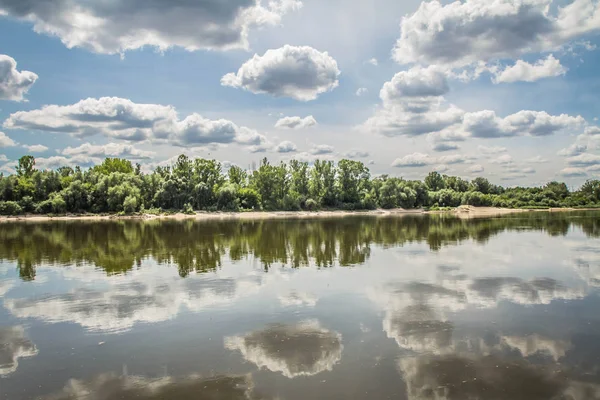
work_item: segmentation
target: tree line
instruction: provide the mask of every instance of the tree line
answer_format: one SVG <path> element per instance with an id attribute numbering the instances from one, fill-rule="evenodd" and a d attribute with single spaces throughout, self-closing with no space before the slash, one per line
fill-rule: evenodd
<path id="1" fill-rule="evenodd" d="M 220 211 L 262 210 L 269 211 L 283 210 L 288 211 L 329 209 L 358 210 L 403 208 L 407 209 L 453 207 L 464 205 L 517 208 L 530 207 L 590 207 L 600 204 L 600 180 L 591 180 L 575 191 L 570 191 L 565 183 L 553 181 L 541 187 L 522 187 L 506 188 L 490 183 L 486 178 L 478 177 L 470 181 L 457 177 L 431 172 L 422 181 L 384 175 L 372 177 L 368 168 L 360 161 L 344 159 L 337 162 L 318 160 L 312 165 L 294 159 L 288 163 L 272 164 L 265 158 L 255 170 L 249 171 L 236 166 L 230 167 L 225 173 L 219 161 L 199 158 L 193 159 L 181 154 L 171 166 L 159 166 L 149 173 L 144 173 L 139 165 L 125 159 L 107 158 L 99 165 L 86 169 L 64 166 L 54 170 L 40 170 L 35 168 L 35 157 L 29 155 L 19 158 L 15 174 L 6 175 L 0 174 L 0 215 L 36 214 L 160 212 L 170 210 L 191 213 L 195 210 Z"/>

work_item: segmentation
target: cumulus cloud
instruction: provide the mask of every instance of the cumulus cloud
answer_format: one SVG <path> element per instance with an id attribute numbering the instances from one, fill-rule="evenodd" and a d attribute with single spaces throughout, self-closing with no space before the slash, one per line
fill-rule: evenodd
<path id="1" fill-rule="evenodd" d="M 469 167 L 468 167 L 466 171 L 470 173 L 481 173 L 485 171 L 485 170 L 483 166 L 478 164 L 476 164 Z"/>
<path id="2" fill-rule="evenodd" d="M 27 149 L 30 152 L 38 153 L 40 152 L 44 152 L 48 150 L 48 147 L 40 144 L 35 144 L 37 145 L 23 145 L 23 147 Z"/>
<path id="3" fill-rule="evenodd" d="M 295 152 L 297 151 L 297 147 L 293 142 L 289 141 L 284 141 L 277 145 L 275 149 L 278 153 L 286 153 Z"/>
<path id="4" fill-rule="evenodd" d="M 132 141 L 142 141 L 146 140 L 169 143 L 174 145 L 187 147 L 197 145 L 237 143 L 248 145 L 258 145 L 265 142 L 266 138 L 254 130 L 239 126 L 226 119 L 210 120 L 194 113 L 180 120 L 175 109 L 171 106 L 135 103 L 130 100 L 116 97 L 104 97 L 99 99 L 89 98 L 68 106 L 48 105 L 36 110 L 15 112 L 2 125 L 8 129 L 22 129 L 71 134 L 76 137 L 83 138 L 98 134 L 113 139 Z"/>
<path id="5" fill-rule="evenodd" d="M 497 157 L 497 158 L 490 160 L 490 163 L 503 165 L 507 165 L 512 164 L 513 160 L 512 156 L 509 155 L 509 154 L 506 154 L 502 155 Z"/>
<path id="6" fill-rule="evenodd" d="M 432 148 L 434 151 L 438 152 L 442 152 L 456 150 L 460 149 L 460 147 L 458 144 L 451 142 L 434 142 Z"/>
<path id="7" fill-rule="evenodd" d="M 56 169 L 63 166 L 69 166 L 73 167 L 77 166 L 84 167 L 89 167 L 100 164 L 102 163 L 103 159 L 96 157 L 92 157 L 85 155 L 81 154 L 70 157 L 59 156 L 43 157 L 36 157 L 36 167 L 42 170 L 51 169 Z"/>
<path id="8" fill-rule="evenodd" d="M 285 129 L 301 129 L 311 127 L 317 125 L 316 119 L 311 115 L 303 118 L 297 116 L 291 117 L 285 117 L 278 120 L 275 125 L 276 128 Z"/>
<path id="9" fill-rule="evenodd" d="M 558 174 L 564 177 L 583 177 L 587 176 L 587 174 L 585 170 L 581 168 L 569 167 L 562 169 Z"/>
<path id="10" fill-rule="evenodd" d="M 586 167 L 594 165 L 600 164 L 600 156 L 588 153 L 584 153 L 568 158 L 567 157 L 567 162 L 570 166 L 579 167 Z"/>
<path id="11" fill-rule="evenodd" d="M 260 368 L 264 368 L 274 372 L 279 372 L 290 379 L 299 376 L 313 376 L 325 371 L 331 371 L 336 363 L 341 359 L 343 347 L 341 334 L 321 327 L 318 321 L 310 320 L 294 324 L 287 325 L 281 324 L 274 324 L 263 330 L 252 332 L 243 336 L 237 336 L 225 338 L 225 348 L 234 351 L 240 351 L 244 359 L 255 364 Z"/>
<path id="12" fill-rule="evenodd" d="M 493 80 L 494 83 L 511 83 L 520 81 L 529 82 L 533 82 L 544 78 L 560 76 L 566 74 L 567 70 L 553 55 L 549 55 L 546 59 L 540 60 L 533 65 L 522 60 L 518 60 L 513 66 L 505 68 L 504 70 L 497 72 Z"/>
<path id="13" fill-rule="evenodd" d="M 458 154 L 447 155 L 439 157 L 432 157 L 427 154 L 416 152 L 396 159 L 392 164 L 393 167 L 421 167 L 436 164 L 442 164 L 441 169 L 447 170 L 448 169 L 446 164 L 460 164 L 472 162 L 472 157 L 464 155 Z"/>
<path id="14" fill-rule="evenodd" d="M 525 53 L 546 51 L 556 49 L 571 40 L 598 30 L 598 13 L 595 3 L 589 0 L 576 0 L 563 7 L 559 7 L 555 16 L 548 11 L 552 0 L 501 0 L 492 2 L 485 0 L 469 0 L 444 4 L 435 0 L 421 3 L 416 12 L 403 18 L 401 22 L 401 33 L 393 52 L 394 59 L 401 64 L 417 63 L 428 64 L 444 64 L 456 67 L 464 66 L 480 61 L 488 62 L 496 59 L 513 58 Z"/>
<path id="15" fill-rule="evenodd" d="M 503 153 L 507 151 L 507 147 L 495 146 L 487 146 L 479 145 L 478 147 L 478 151 L 483 154 L 490 155 L 498 154 Z"/>
<path id="16" fill-rule="evenodd" d="M 90 380 L 71 379 L 59 392 L 39 399 L 44 400 L 85 400 L 117 399 L 131 398 L 152 400 L 167 399 L 187 399 L 210 400 L 218 399 L 247 400 L 255 397 L 251 376 L 224 376 L 202 377 L 197 374 L 188 377 L 180 378 L 168 376 L 149 378 L 140 376 L 120 375 L 111 372 L 97 375 Z"/>
<path id="17" fill-rule="evenodd" d="M 283 15 L 301 8 L 302 2 L 294 0 L 275 0 L 267 2 L 261 2 L 257 0 L 222 0 L 167 2 L 154 0 L 136 0 L 125 2 L 77 2 L 69 0 L 54 0 L 49 3 L 43 2 L 12 0 L 0 0 L 0 14 L 32 23 L 36 32 L 58 37 L 67 48 L 80 47 L 98 53 L 114 54 L 150 46 L 163 50 L 176 46 L 191 51 L 202 49 L 213 49 L 222 50 L 242 48 L 248 48 L 248 33 L 251 28 L 264 26 L 281 24 Z"/>
<path id="18" fill-rule="evenodd" d="M 340 74 L 337 63 L 327 52 L 321 52 L 311 47 L 305 46 L 299 47 L 287 45 L 278 49 L 270 49 L 262 56 L 256 55 L 241 66 L 237 73 L 229 73 L 222 77 L 221 85 L 244 89 L 257 94 L 269 94 L 276 97 L 287 97 L 302 101 L 314 100 L 321 94 L 335 89 L 339 83 L 338 78 Z"/>
<path id="19" fill-rule="evenodd" d="M 16 371 L 18 366 L 18 362 L 19 358 L 31 357 L 37 355 L 38 351 L 35 345 L 30 340 L 26 338 L 24 328 L 21 326 L 10 326 L 6 327 L 0 327 L 0 377 L 7 375 Z"/>
<path id="20" fill-rule="evenodd" d="M 415 98 L 438 97 L 448 93 L 449 89 L 446 74 L 435 66 L 430 66 L 426 68 L 416 67 L 409 70 L 400 72 L 395 75 L 392 80 L 384 83 L 380 93 L 381 100 L 389 102 L 402 101 L 407 98 Z"/>
<path id="21" fill-rule="evenodd" d="M 38 75 L 29 71 L 18 71 L 16 61 L 11 57 L 6 55 L 0 54 L 0 100 L 24 101 L 24 95 L 25 95 L 38 78 Z M 2 15 L 2 4 L 0 1 L 0 15 Z"/>
<path id="22" fill-rule="evenodd" d="M 356 90 L 356 96 L 360 97 L 368 93 L 368 89 L 363 87 L 360 88 Z"/>
<path id="23" fill-rule="evenodd" d="M 449 70 L 434 65 L 427 67 L 415 66 L 408 70 L 397 73 L 392 79 L 384 84 L 380 92 L 381 104 L 372 116 L 359 127 L 364 130 L 389 136 L 416 136 L 426 134 L 433 144 L 464 140 L 469 137 L 484 138 L 494 138 L 524 136 L 545 136 L 572 129 L 582 127 L 585 123 L 583 117 L 564 114 L 558 115 L 551 115 L 543 111 L 523 110 L 505 117 L 499 117 L 493 110 L 484 110 L 473 112 L 467 112 L 447 102 L 443 96 L 449 92 L 447 77 L 453 75 Z M 440 150 L 449 145 L 439 145 Z"/>
<path id="24" fill-rule="evenodd" d="M 346 153 L 345 152 L 345 157 L 352 159 L 359 158 L 365 158 L 369 157 L 370 153 L 366 151 L 357 150 L 353 150 Z"/>
<path id="25" fill-rule="evenodd" d="M 335 150 L 333 146 L 327 145 L 321 144 L 323 145 L 317 145 L 313 146 L 309 152 L 310 154 L 315 155 L 321 155 L 330 154 L 334 152 Z"/>
<path id="26" fill-rule="evenodd" d="M 568 147 L 560 150 L 557 154 L 561 156 L 571 157 L 579 155 L 586 152 L 587 150 L 587 145 L 574 143 Z"/>
<path id="27" fill-rule="evenodd" d="M 78 156 L 83 155 L 91 157 L 113 157 L 133 159 L 135 160 L 142 159 L 150 159 L 154 157 L 156 152 L 140 150 L 131 145 L 125 144 L 110 143 L 105 145 L 93 145 L 89 143 L 85 143 L 77 147 L 68 147 L 61 151 L 61 154 L 68 156 Z"/>
<path id="28" fill-rule="evenodd" d="M 547 163 L 548 161 L 548 160 L 539 155 L 525 160 L 526 163 L 535 164 L 540 164 Z"/>
<path id="29" fill-rule="evenodd" d="M 392 166 L 395 167 L 421 167 L 429 165 L 436 163 L 436 159 L 426 154 L 417 152 L 402 157 L 397 159 L 393 161 Z"/>
<path id="30" fill-rule="evenodd" d="M 374 66 L 378 66 L 378 60 L 376 58 L 372 58 L 368 60 L 367 63 L 372 65 Z"/>
<path id="31" fill-rule="evenodd" d="M 9 137 L 3 132 L 0 131 L 0 147 L 12 147 L 17 145 L 17 144 L 14 140 Z"/>
<path id="32" fill-rule="evenodd" d="M 486 110 L 464 114 L 463 129 L 473 137 L 486 138 L 492 138 L 518 136 L 520 135 L 543 136 L 551 135 L 569 128 L 581 126 L 586 121 L 580 116 L 572 116 L 565 114 L 554 116 L 544 112 L 524 110 L 508 116 L 504 118 L 498 117 L 494 111 Z"/>

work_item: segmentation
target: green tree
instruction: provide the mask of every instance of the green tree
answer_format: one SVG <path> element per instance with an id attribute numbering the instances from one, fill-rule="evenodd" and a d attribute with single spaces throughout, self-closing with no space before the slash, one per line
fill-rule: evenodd
<path id="1" fill-rule="evenodd" d="M 425 179 L 424 182 L 427 187 L 430 191 L 438 191 L 445 188 L 445 184 L 444 179 L 439 173 L 434 171 L 435 172 L 430 172 Z"/>

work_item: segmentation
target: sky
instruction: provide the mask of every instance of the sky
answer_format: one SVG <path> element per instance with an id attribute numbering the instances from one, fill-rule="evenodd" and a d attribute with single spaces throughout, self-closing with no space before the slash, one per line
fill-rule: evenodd
<path id="1" fill-rule="evenodd" d="M 13 174 L 17 159 L 26 154 L 35 155 L 37 168 L 55 168 L 65 165 L 93 166 L 106 157 L 124 157 L 141 164 L 145 170 L 172 163 L 179 154 L 220 160 L 226 168 L 234 164 L 248 169 L 266 156 L 271 162 L 354 159 L 366 163 L 373 175 L 388 174 L 418 180 L 433 170 L 470 179 L 481 175 L 502 186 L 541 185 L 552 180 L 566 181 L 574 189 L 589 179 L 600 179 L 600 2 L 596 0 L 480 0 L 450 1 L 378 0 L 128 0 L 0 0 L 0 172 Z"/>

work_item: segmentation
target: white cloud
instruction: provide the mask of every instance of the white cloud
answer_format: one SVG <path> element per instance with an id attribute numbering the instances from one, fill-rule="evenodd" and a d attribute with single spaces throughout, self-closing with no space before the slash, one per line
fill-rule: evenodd
<path id="1" fill-rule="evenodd" d="M 402 157 L 397 159 L 393 161 L 392 166 L 395 167 L 421 167 L 433 164 L 437 162 L 436 159 L 426 154 L 417 152 Z"/>
<path id="2" fill-rule="evenodd" d="M 508 165 L 512 163 L 513 162 L 513 158 L 509 154 L 505 154 L 503 155 L 497 157 L 497 158 L 490 160 L 490 163 L 504 165 Z"/>
<path id="3" fill-rule="evenodd" d="M 289 117 L 285 117 L 278 120 L 275 125 L 276 128 L 285 129 L 302 129 L 315 126 L 317 123 L 316 119 L 311 115 L 304 118 L 297 116 Z"/>
<path id="4" fill-rule="evenodd" d="M 201 49 L 215 49 L 222 50 L 242 48 L 248 48 L 248 32 L 253 27 L 281 24 L 282 16 L 301 7 L 303 3 L 293 0 L 274 0 L 262 3 L 258 0 L 196 1 L 171 2 L 138 0 L 132 0 L 125 2 L 86 2 L 54 1 L 50 4 L 43 2 L 23 2 L 19 0 L 0 0 L 0 15 L 4 15 L 33 23 L 35 32 L 58 37 L 67 48 L 81 47 L 97 53 L 114 54 L 150 46 L 163 50 L 176 46 L 191 51 Z"/>
<path id="5" fill-rule="evenodd" d="M 85 143 L 77 147 L 68 147 L 61 151 L 61 154 L 68 156 L 74 156 L 83 155 L 91 157 L 100 157 L 104 158 L 109 157 L 113 157 L 133 159 L 149 159 L 154 157 L 157 153 L 150 151 L 146 151 L 140 150 L 131 145 L 111 143 L 104 145 L 93 145 L 89 143 Z"/>
<path id="6" fill-rule="evenodd" d="M 564 177 L 583 177 L 587 175 L 586 171 L 584 169 L 571 167 L 569 167 L 562 169 L 558 174 Z"/>
<path id="7" fill-rule="evenodd" d="M 11 147 L 16 146 L 17 143 L 9 137 L 3 132 L 0 131 L 0 148 L 3 147 Z"/>
<path id="8" fill-rule="evenodd" d="M 587 150 L 587 145 L 579 144 L 575 143 L 570 146 L 566 148 L 560 150 L 557 154 L 557 155 L 569 157 L 576 156 L 586 152 Z"/>
<path id="9" fill-rule="evenodd" d="M 571 40 L 599 29 L 597 6 L 590 0 L 574 0 L 571 4 L 558 8 L 557 16 L 553 16 L 548 12 L 552 0 L 499 0 L 495 1 L 481 0 L 469 0 L 444 4 L 436 0 L 422 3 L 416 12 L 403 18 L 401 24 L 401 33 L 393 52 L 394 59 L 401 64 L 417 63 L 432 64 L 445 64 L 453 66 L 463 66 L 476 62 L 515 57 L 522 54 L 556 49 Z"/>
<path id="10" fill-rule="evenodd" d="M 341 359 L 343 347 L 341 334 L 322 328 L 318 321 L 309 320 L 295 324 L 287 325 L 279 324 L 273 325 L 263 330 L 252 332 L 245 335 L 225 338 L 225 348 L 234 351 L 240 351 L 244 359 L 255 364 L 260 368 L 265 368 L 273 372 L 279 372 L 289 379 L 300 376 L 313 376 L 325 371 L 331 371 L 336 363 Z"/>
<path id="11" fill-rule="evenodd" d="M 24 95 L 25 95 L 38 78 L 38 75 L 29 71 L 18 71 L 16 61 L 8 55 L 0 54 L 0 100 L 24 101 Z M 0 15 L 2 15 L 1 10 L 1 2 L 0 5 Z"/>
<path id="12" fill-rule="evenodd" d="M 445 164 L 461 164 L 468 163 L 472 162 L 472 157 L 459 154 L 451 154 L 453 155 L 448 155 L 439 157 L 437 158 L 437 162 Z"/>
<path id="13" fill-rule="evenodd" d="M 165 142 L 179 146 L 238 143 L 248 145 L 259 145 L 267 141 L 264 136 L 249 128 L 241 127 L 226 119 L 210 120 L 194 113 L 181 120 L 178 118 L 176 110 L 171 106 L 152 104 L 139 104 L 127 99 L 112 97 L 104 97 L 99 99 L 89 98 L 68 106 L 49 105 L 33 111 L 21 111 L 11 114 L 2 126 L 8 129 L 23 129 L 50 132 L 66 133 L 81 138 L 100 134 L 112 139 L 118 139 L 132 141 L 142 141 L 147 140 Z"/>
<path id="14" fill-rule="evenodd" d="M 434 142 L 432 148 L 434 151 L 438 152 L 442 152 L 456 150 L 460 149 L 460 147 L 458 144 L 451 142 Z"/>
<path id="15" fill-rule="evenodd" d="M 335 89 L 339 83 L 338 78 L 340 74 L 337 63 L 327 52 L 321 52 L 311 47 L 305 46 L 299 47 L 287 45 L 278 49 L 270 49 L 262 56 L 256 55 L 241 66 L 237 73 L 226 74 L 221 80 L 222 85 L 245 89 L 253 93 L 268 94 L 277 97 L 288 97 L 301 101 L 307 101 L 314 100 L 321 94 Z"/>
<path id="16" fill-rule="evenodd" d="M 438 97 L 448 93 L 449 89 L 446 74 L 435 66 L 431 66 L 426 68 L 416 67 L 395 74 L 391 81 L 385 82 L 379 95 L 384 102 L 390 102 L 402 101 L 408 98 Z"/>
<path id="17" fill-rule="evenodd" d="M 8 157 L 7 159 L 6 155 L 2 154 L 0 154 L 0 162 L 6 162 L 8 161 Z"/>
<path id="18" fill-rule="evenodd" d="M 497 116 L 494 111 L 486 110 L 464 114 L 463 129 L 473 137 L 486 138 L 508 137 L 525 135 L 536 136 L 544 136 L 551 135 L 569 128 L 575 128 L 585 123 L 585 120 L 580 116 L 575 117 L 565 114 L 554 116 L 542 111 L 534 111 L 524 110 L 503 118 Z"/>
<path id="19" fill-rule="evenodd" d="M 356 90 L 356 96 L 360 97 L 368 93 L 368 89 L 363 87 L 360 88 Z"/>
<path id="20" fill-rule="evenodd" d="M 583 153 L 566 159 L 569 165 L 577 167 L 585 167 L 600 164 L 600 156 L 588 153 Z"/>
<path id="21" fill-rule="evenodd" d="M 72 157 L 56 156 L 46 157 L 40 157 L 36 158 L 36 167 L 42 170 L 51 169 L 56 169 L 63 166 L 69 166 L 73 167 L 77 166 L 84 167 L 90 167 L 96 165 L 101 164 L 103 160 L 97 157 L 91 157 L 81 154 L 83 155 L 76 155 Z"/>
<path id="22" fill-rule="evenodd" d="M 333 146 L 327 145 L 321 144 L 323 145 L 317 145 L 313 146 L 309 152 L 313 155 L 319 155 L 330 154 L 334 152 L 335 150 Z"/>
<path id="23" fill-rule="evenodd" d="M 520 81 L 529 82 L 533 82 L 544 78 L 560 76 L 566 74 L 567 70 L 564 66 L 561 65 L 560 60 L 556 59 L 553 55 L 549 55 L 546 59 L 540 60 L 533 65 L 522 60 L 518 60 L 514 65 L 498 72 L 493 79 L 494 83 L 511 83 Z"/>
<path id="24" fill-rule="evenodd" d="M 482 165 L 476 164 L 467 168 L 467 172 L 472 173 L 481 173 L 485 171 L 484 167 Z"/>
<path id="25" fill-rule="evenodd" d="M 276 146 L 275 150 L 279 153 L 286 153 L 295 152 L 297 151 L 297 147 L 293 142 L 289 141 L 284 141 L 280 143 L 280 144 Z"/>
<path id="26" fill-rule="evenodd" d="M 44 152 L 48 150 L 48 147 L 40 144 L 35 144 L 37 145 L 23 145 L 23 147 L 27 149 L 30 152 L 38 153 L 39 152 Z"/>
<path id="27" fill-rule="evenodd" d="M 547 163 L 548 161 L 548 160 L 539 155 L 525 160 L 525 163 L 536 164 L 540 164 Z"/>
<path id="28" fill-rule="evenodd" d="M 458 154 L 454 154 L 437 157 L 432 157 L 427 154 L 416 152 L 396 159 L 392 164 L 393 167 L 421 167 L 436 164 L 441 164 L 437 167 L 444 172 L 449 169 L 448 165 L 471 163 L 473 158 L 469 156 Z"/>
<path id="29" fill-rule="evenodd" d="M 360 158 L 365 158 L 369 157 L 370 153 L 366 151 L 357 150 L 354 150 L 347 152 L 344 156 L 351 159 Z"/>
<path id="30" fill-rule="evenodd" d="M 376 58 L 372 58 L 368 60 L 367 63 L 370 64 L 374 66 L 378 66 L 379 64 L 377 59 Z"/>
<path id="31" fill-rule="evenodd" d="M 487 146 L 479 145 L 478 147 L 478 151 L 483 154 L 487 155 L 491 155 L 503 153 L 507 151 L 507 147 L 495 146 Z"/>
<path id="32" fill-rule="evenodd" d="M 432 170 L 437 172 L 442 173 L 446 172 L 450 170 L 450 168 L 449 166 L 444 164 L 440 164 L 432 168 Z"/>
<path id="33" fill-rule="evenodd" d="M 0 327 L 0 378 L 16 371 L 18 367 L 18 362 L 19 358 L 30 357 L 37 355 L 38 351 L 35 345 L 30 340 L 26 338 L 24 328 L 21 326 L 9 326 L 5 327 Z"/>
<path id="34" fill-rule="evenodd" d="M 13 174 L 17 173 L 16 172 L 16 171 L 13 167 L 15 166 L 11 164 L 5 164 L 1 166 L 0 167 L 0 173 Z M 1 156 L 0 158 L 2 158 Z M 4 157 L 5 159 L 5 156 Z"/>

